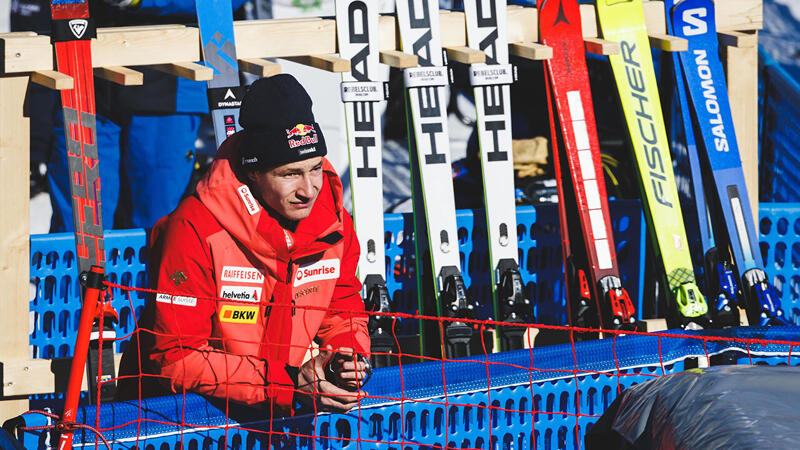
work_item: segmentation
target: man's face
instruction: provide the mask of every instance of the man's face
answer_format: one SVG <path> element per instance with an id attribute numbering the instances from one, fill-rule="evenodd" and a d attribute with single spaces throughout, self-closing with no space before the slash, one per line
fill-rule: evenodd
<path id="1" fill-rule="evenodd" d="M 261 199 L 271 208 L 287 219 L 297 221 L 308 217 L 321 189 L 323 180 L 322 157 L 318 156 L 313 158 L 276 167 L 264 172 L 251 172 L 248 176 Z"/>

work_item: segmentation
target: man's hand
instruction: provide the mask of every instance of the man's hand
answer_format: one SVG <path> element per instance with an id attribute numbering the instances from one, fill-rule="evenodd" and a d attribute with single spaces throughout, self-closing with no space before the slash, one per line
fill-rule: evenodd
<path id="1" fill-rule="evenodd" d="M 339 348 L 326 367 L 326 379 L 339 386 L 352 391 L 359 389 L 371 375 L 371 367 L 368 360 L 361 355 L 354 352 L 352 348 L 343 347 Z"/>
<path id="2" fill-rule="evenodd" d="M 359 371 L 354 370 L 357 364 L 351 360 L 349 366 L 345 360 L 342 366 L 344 370 L 339 376 L 346 381 L 348 386 L 352 386 L 354 390 L 348 390 L 327 380 L 325 374 L 326 366 L 334 356 L 334 350 L 328 345 L 325 349 L 319 349 L 319 354 L 311 359 L 301 366 L 298 373 L 297 390 L 295 394 L 295 399 L 306 406 L 313 408 L 315 403 L 319 409 L 334 412 L 345 412 L 357 405 L 359 399 L 365 396 L 366 392 L 357 389 L 359 385 L 354 381 L 356 376 L 361 376 L 360 381 L 366 376 L 365 367 Z M 365 375 L 360 375 L 363 371 Z"/>

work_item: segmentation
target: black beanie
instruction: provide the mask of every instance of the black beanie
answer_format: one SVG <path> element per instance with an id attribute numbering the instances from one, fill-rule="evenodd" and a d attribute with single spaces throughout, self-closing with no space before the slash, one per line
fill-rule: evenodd
<path id="1" fill-rule="evenodd" d="M 314 120 L 311 98 L 299 82 L 291 74 L 279 74 L 274 76 L 259 79 L 250 85 L 243 99 L 240 111 L 239 122 L 244 129 L 242 143 L 240 151 L 242 168 L 246 171 L 262 170 L 327 154 L 324 137 L 318 123 Z"/>

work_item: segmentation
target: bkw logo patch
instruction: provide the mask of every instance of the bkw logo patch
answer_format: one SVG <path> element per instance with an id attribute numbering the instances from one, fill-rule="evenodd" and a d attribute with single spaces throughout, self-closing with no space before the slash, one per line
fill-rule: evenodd
<path id="1" fill-rule="evenodd" d="M 224 305 L 220 310 L 219 316 L 220 322 L 231 323 L 240 323 L 253 324 L 257 323 L 259 307 L 255 306 L 240 306 Z"/>

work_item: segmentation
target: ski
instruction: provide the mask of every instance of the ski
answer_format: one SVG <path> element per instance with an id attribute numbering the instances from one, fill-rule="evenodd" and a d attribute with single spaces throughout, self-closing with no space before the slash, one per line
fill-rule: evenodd
<path id="1" fill-rule="evenodd" d="M 105 254 L 104 249 L 94 94 L 93 73 L 91 57 L 91 39 L 96 36 L 96 28 L 90 16 L 88 1 L 53 0 L 51 4 L 52 20 L 52 39 L 54 43 L 58 71 L 73 78 L 73 89 L 61 91 L 66 147 L 69 168 L 78 274 L 82 287 L 82 302 L 81 319 L 73 355 L 73 360 L 61 423 L 69 430 L 69 425 L 75 421 L 85 363 L 91 403 L 111 401 L 115 392 L 113 347 L 115 335 L 114 322 L 116 315 L 107 303 L 98 309 L 98 298 L 103 292 Z M 72 431 L 65 431 L 60 436 L 60 448 L 71 448 Z M 101 381 L 100 391 L 98 400 L 98 385 Z"/>
<path id="2" fill-rule="evenodd" d="M 700 328 L 707 325 L 708 306 L 696 283 L 674 176 L 665 126 L 660 103 L 641 1 L 597 0 L 598 19 L 605 39 L 620 43 L 621 53 L 609 56 L 633 147 L 651 239 L 662 262 L 668 290 L 668 323 L 671 327 Z"/>
<path id="3" fill-rule="evenodd" d="M 547 72 L 545 78 L 549 79 L 548 100 L 552 89 L 558 115 L 551 114 L 552 145 L 560 196 L 559 200 L 560 220 L 568 222 L 561 229 L 566 234 L 562 239 L 570 321 L 572 326 L 597 328 L 599 316 L 599 327 L 609 329 L 634 329 L 635 309 L 627 292 L 622 286 L 617 261 L 595 120 L 581 28 L 581 17 L 577 0 L 547 0 L 539 6 L 540 38 L 542 43 L 553 48 L 553 57 L 545 62 Z M 555 119 L 560 125 L 562 146 L 555 135 Z M 567 208 L 578 213 L 578 220 L 565 212 Z"/>
<path id="4" fill-rule="evenodd" d="M 408 2 L 401 0 L 396 3 L 401 46 L 403 51 L 417 56 L 419 67 L 405 69 L 404 76 L 412 185 L 412 196 L 414 207 L 418 295 L 420 311 L 450 318 L 473 318 L 475 305 L 468 298 L 461 274 L 447 120 L 447 104 L 444 89 L 449 83 L 449 75 L 441 48 L 438 4 L 436 0 L 424 0 L 420 2 Z M 442 321 L 440 325 L 434 324 L 426 333 L 424 324 L 420 323 L 420 340 L 424 355 L 434 353 L 424 350 L 426 345 L 440 348 L 446 358 L 470 355 L 473 327 L 462 321 Z M 434 301 L 431 305 L 424 278 L 429 274 L 433 285 Z M 429 256 L 430 270 L 425 270 L 426 252 Z M 434 335 L 441 338 L 437 344 L 433 339 Z"/>
<path id="5" fill-rule="evenodd" d="M 531 303 L 525 296 L 518 261 L 517 231 L 512 150 L 510 85 L 514 80 L 513 68 L 509 63 L 507 33 L 506 0 L 466 0 L 464 4 L 468 46 L 486 53 L 486 63 L 471 64 L 469 71 L 470 81 L 473 88 L 477 117 L 476 122 L 480 152 L 489 249 L 494 316 L 501 322 L 516 323 L 531 323 L 533 318 Z M 499 350 L 504 351 L 524 348 L 525 328 L 517 326 L 505 326 L 498 329 Z"/>
<path id="6" fill-rule="evenodd" d="M 377 111 L 379 103 L 385 100 L 384 82 L 375 80 L 378 67 L 378 4 L 373 0 L 336 0 L 337 33 L 340 56 L 351 62 L 351 71 L 342 73 L 341 95 L 345 111 L 345 121 L 349 154 L 351 192 L 353 203 L 353 219 L 357 235 L 362 248 L 358 269 L 359 277 L 363 284 L 362 293 L 366 308 L 370 311 L 392 313 L 393 309 L 386 285 L 386 270 L 383 215 L 382 144 L 380 115 Z M 368 327 L 371 339 L 372 367 L 382 367 L 393 365 L 389 355 L 396 352 L 392 316 L 372 315 L 369 320 Z"/>
<path id="7" fill-rule="evenodd" d="M 693 224 L 698 230 L 702 258 L 699 263 L 703 268 L 706 298 L 711 302 L 711 326 L 719 328 L 740 324 L 736 307 L 738 286 L 728 252 L 717 248 L 710 212 L 706 199 L 705 185 L 695 137 L 696 131 L 690 111 L 679 53 L 670 51 L 668 58 L 672 60 L 666 64 L 669 72 L 664 75 L 669 76 L 673 89 L 666 88 L 669 97 L 666 104 L 677 107 L 676 113 L 680 116 L 675 127 L 678 134 L 677 138 L 685 145 L 688 158 L 697 223 Z M 670 17 L 675 0 L 665 0 L 666 17 Z M 666 23 L 668 33 L 674 35 L 672 21 L 668 19 Z"/>
<path id="8" fill-rule="evenodd" d="M 77 254 L 79 279 L 89 272 L 92 266 L 103 268 L 105 260 L 103 241 L 103 229 L 101 207 L 98 151 L 97 146 L 93 75 L 91 56 L 91 39 L 96 36 L 96 28 L 90 16 L 87 1 L 65 1 L 53 0 L 52 5 L 53 33 L 58 71 L 73 78 L 74 85 L 73 89 L 61 91 L 61 95 L 70 179 L 74 227 Z M 100 337 L 99 321 L 95 321 L 91 333 L 87 366 L 90 399 L 93 404 L 97 402 L 97 386 L 101 380 L 100 401 L 112 401 L 115 391 L 114 345 L 116 316 L 109 304 L 102 313 L 104 318 L 103 322 L 102 341 Z"/>
<path id="9" fill-rule="evenodd" d="M 709 0 L 683 0 L 673 7 L 670 15 L 675 35 L 687 39 L 689 43 L 689 51 L 681 52 L 680 59 L 692 106 L 693 117 L 696 121 L 704 150 L 700 155 L 701 162 L 710 176 L 709 184 L 713 186 L 711 204 L 712 211 L 721 211 L 721 214 L 711 214 L 715 230 L 726 230 L 717 234 L 724 237 L 729 245 L 738 274 L 749 322 L 761 325 L 786 325 L 779 298 L 767 278 L 758 244 L 758 237 L 750 205 L 729 103 L 723 68 L 719 56 L 713 2 Z"/>
<path id="10" fill-rule="evenodd" d="M 230 136 L 241 129 L 238 122 L 239 110 L 246 88 L 240 85 L 238 63 L 236 52 L 233 25 L 233 12 L 230 0 L 195 0 L 204 64 L 214 70 L 213 79 L 209 81 L 207 91 L 210 111 L 214 128 L 217 148 Z"/>

